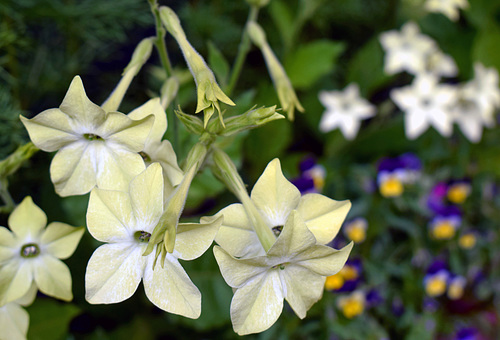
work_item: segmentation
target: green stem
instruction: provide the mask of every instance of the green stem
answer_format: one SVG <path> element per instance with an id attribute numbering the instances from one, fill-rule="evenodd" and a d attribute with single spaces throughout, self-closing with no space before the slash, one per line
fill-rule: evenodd
<path id="1" fill-rule="evenodd" d="M 253 5 L 250 10 L 246 25 L 243 31 L 242 38 L 238 49 L 238 53 L 233 66 L 229 83 L 227 87 L 224 92 L 229 96 L 230 96 L 237 82 L 247 55 L 250 49 L 250 39 L 247 32 L 248 23 L 252 21 L 256 21 L 258 16 L 259 8 Z"/>
<path id="2" fill-rule="evenodd" d="M 11 212 L 14 208 L 15 207 L 15 203 L 10 194 L 7 188 L 8 187 L 8 183 L 6 178 L 4 178 L 0 180 L 0 196 L 4 202 L 5 204 L 6 205 L 0 207 L 0 212 L 7 213 Z"/>

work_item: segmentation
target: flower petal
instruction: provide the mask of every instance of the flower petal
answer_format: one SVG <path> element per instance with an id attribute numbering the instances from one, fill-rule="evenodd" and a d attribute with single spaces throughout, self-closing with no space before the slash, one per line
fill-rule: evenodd
<path id="1" fill-rule="evenodd" d="M 2 331 L 2 339 L 17 340 L 25 340 L 26 338 L 29 325 L 29 314 L 21 307 L 16 303 L 9 303 L 5 305 L 0 307 L 0 328 Z"/>
<path id="2" fill-rule="evenodd" d="M 301 197 L 297 210 L 305 222 L 309 229 L 314 235 L 318 244 L 326 244 L 332 241 L 337 234 L 351 206 L 351 202 L 347 200 L 341 201 L 336 201 L 322 195 L 313 193 L 314 194 L 307 194 Z"/>
<path id="3" fill-rule="evenodd" d="M 80 195 L 88 193 L 96 184 L 95 152 L 91 144 L 87 141 L 81 140 L 66 146 L 59 150 L 54 157 L 51 163 L 50 170 L 51 179 L 54 184 L 56 192 L 63 197 L 74 195 Z"/>
<path id="4" fill-rule="evenodd" d="M 28 132 L 31 140 L 36 146 L 44 151 L 49 152 L 55 151 L 81 138 L 74 130 L 72 124 L 71 119 L 59 109 L 50 109 L 40 113 L 32 119 L 28 119 L 22 116 L 20 118 Z"/>
<path id="5" fill-rule="evenodd" d="M 15 238 L 13 233 L 8 229 L 4 227 L 0 227 L 0 264 L 4 263 L 13 257 L 20 249 L 17 249 L 18 243 Z"/>
<path id="6" fill-rule="evenodd" d="M 29 289 L 33 280 L 32 265 L 32 261 L 28 260 L 13 259 L 0 267 L 0 306 L 24 296 Z"/>
<path id="7" fill-rule="evenodd" d="M 299 254 L 293 259 L 295 263 L 325 277 L 333 275 L 340 271 L 346 262 L 354 243 L 352 242 L 340 250 L 338 250 L 322 245 L 312 247 Z"/>
<path id="8" fill-rule="evenodd" d="M 84 227 L 73 227 L 67 224 L 58 222 L 52 222 L 47 227 L 43 233 L 40 242 L 43 249 L 48 251 L 48 253 L 57 258 L 62 259 L 67 259 L 72 255 L 85 231 Z"/>
<path id="9" fill-rule="evenodd" d="M 146 143 L 151 142 L 160 142 L 162 139 L 167 129 L 167 120 L 165 111 L 161 105 L 159 98 L 152 98 L 144 104 L 130 112 L 128 115 L 128 117 L 134 120 L 139 120 L 144 118 L 151 114 L 154 115 L 154 123 L 151 130 Z"/>
<path id="10" fill-rule="evenodd" d="M 299 265 L 288 265 L 285 269 L 279 271 L 282 282 L 286 286 L 285 294 L 285 298 L 297 315 L 302 319 L 306 316 L 306 313 L 314 303 L 320 300 L 323 294 L 326 277 L 317 274 Z"/>
<path id="11" fill-rule="evenodd" d="M 125 192 L 95 189 L 91 192 L 87 212 L 87 228 L 93 237 L 102 242 L 117 242 L 131 240 L 131 234 L 136 223 L 132 210 L 129 195 Z"/>
<path id="12" fill-rule="evenodd" d="M 297 207 L 300 199 L 300 191 L 291 183 L 285 178 L 282 172 L 279 159 L 273 159 L 268 165 L 256 183 L 251 193 L 251 200 L 256 204 L 257 209 L 261 211 L 263 216 L 268 222 L 271 227 L 280 225 L 283 226 L 290 212 Z"/>
<path id="13" fill-rule="evenodd" d="M 81 79 L 79 76 L 75 76 L 72 81 L 66 94 L 60 106 L 60 110 L 76 121 L 82 126 L 92 131 L 103 123 L 105 119 L 105 113 L 103 109 L 89 100 L 87 96 Z"/>
<path id="14" fill-rule="evenodd" d="M 223 220 L 222 215 L 217 217 L 203 217 L 200 224 L 190 223 L 181 223 L 178 225 L 175 243 L 174 253 L 178 254 L 177 257 L 183 260 L 192 260 L 201 256 L 211 245 L 218 231 Z"/>
<path id="15" fill-rule="evenodd" d="M 86 293 L 86 300 L 92 304 L 105 304 L 122 302 L 132 296 L 137 289 L 143 275 L 147 259 L 142 256 L 144 249 L 132 243 L 128 244 L 105 244 L 96 249 L 89 261 L 87 266 L 85 279 Z"/>
<path id="16" fill-rule="evenodd" d="M 8 218 L 8 224 L 13 232 L 19 240 L 25 240 L 29 239 L 34 240 L 38 240 L 40 233 L 47 223 L 47 215 L 35 204 L 30 196 L 26 196 L 23 200 L 14 210 Z"/>
<path id="17" fill-rule="evenodd" d="M 145 272 L 144 279 L 144 286 L 146 294 L 149 300 L 159 308 L 168 312 L 195 319 L 199 317 L 201 313 L 201 294 L 198 289 L 191 280 L 176 258 L 167 253 L 163 268 L 158 264 L 153 271 L 154 256 L 150 256 Z"/>
<path id="18" fill-rule="evenodd" d="M 265 255 L 265 252 L 255 232 L 242 204 L 232 204 L 220 211 L 217 215 L 224 215 L 224 220 L 216 236 L 215 241 L 226 251 L 233 256 L 238 257 L 247 257 L 251 255 Z"/>
<path id="19" fill-rule="evenodd" d="M 162 168 L 159 163 L 153 163 L 144 171 L 138 175 L 131 181 L 129 190 L 131 206 L 138 223 L 145 227 L 141 230 L 151 233 L 163 213 L 163 179 Z"/>
<path id="20" fill-rule="evenodd" d="M 274 324 L 281 314 L 283 307 L 283 294 L 280 279 L 277 270 L 270 270 L 253 278 L 242 287 L 236 290 L 231 303 L 230 312 L 234 331 L 240 335 L 262 332 Z"/>
<path id="21" fill-rule="evenodd" d="M 219 266 L 219 268 L 224 279 L 229 286 L 233 288 L 239 288 L 246 284 L 246 282 L 250 280 L 254 277 L 268 270 L 271 266 L 268 262 L 267 257 L 261 256 L 249 259 L 236 259 L 230 255 L 223 249 L 215 245 L 213 248 L 214 255 Z"/>
<path id="22" fill-rule="evenodd" d="M 68 267 L 61 261 L 50 255 L 41 255 L 36 259 L 37 263 L 33 266 L 34 272 L 34 278 L 37 285 L 41 292 L 47 295 L 66 301 L 71 301 L 73 297 L 72 292 L 72 278 Z"/>
<path id="23" fill-rule="evenodd" d="M 143 150 L 145 144 L 154 122 L 154 117 L 151 115 L 139 120 L 134 120 L 122 113 L 118 112 L 110 112 L 106 115 L 106 119 L 100 127 L 96 130 L 96 134 L 102 137 L 106 140 L 106 143 L 112 142 L 125 148 L 130 151 L 139 152 Z"/>
<path id="24" fill-rule="evenodd" d="M 177 161 L 177 157 L 170 142 L 164 139 L 161 143 L 146 143 L 144 151 L 150 156 L 152 162 L 159 162 L 163 169 L 164 175 L 168 180 L 172 186 L 178 185 L 182 180 L 184 176 L 184 172 L 179 168 Z"/>

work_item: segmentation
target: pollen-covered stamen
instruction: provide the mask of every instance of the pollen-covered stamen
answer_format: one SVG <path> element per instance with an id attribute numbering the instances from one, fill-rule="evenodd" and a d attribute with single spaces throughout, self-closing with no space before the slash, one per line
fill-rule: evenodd
<path id="1" fill-rule="evenodd" d="M 37 244 L 33 243 L 29 243 L 21 247 L 20 255 L 25 258 L 32 258 L 37 256 L 40 254 L 40 250 Z"/>
<path id="2" fill-rule="evenodd" d="M 134 234 L 134 238 L 137 242 L 142 243 L 148 243 L 150 239 L 151 235 L 150 233 L 143 231 L 136 231 Z"/>
<path id="3" fill-rule="evenodd" d="M 139 152 L 139 153 L 145 162 L 151 162 L 151 159 L 149 155 L 143 151 Z"/>
<path id="4" fill-rule="evenodd" d="M 280 226 L 276 226 L 272 228 L 272 230 L 275 236 L 277 237 L 281 234 L 283 227 L 282 225 L 278 225 Z"/>
<path id="5" fill-rule="evenodd" d="M 98 140 L 102 140 L 104 139 L 100 136 L 95 134 L 87 133 L 83 135 L 84 138 L 90 141 Z"/>

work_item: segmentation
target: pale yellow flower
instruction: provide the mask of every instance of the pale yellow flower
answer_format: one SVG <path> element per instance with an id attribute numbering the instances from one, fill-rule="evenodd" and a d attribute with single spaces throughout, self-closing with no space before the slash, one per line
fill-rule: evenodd
<path id="1" fill-rule="evenodd" d="M 132 180 L 128 192 L 105 190 L 96 188 L 91 192 L 87 214 L 87 225 L 92 236 L 105 244 L 96 249 L 88 264 L 86 272 L 86 298 L 89 303 L 96 304 L 118 303 L 127 299 L 133 295 L 142 279 L 146 295 L 150 301 L 162 310 L 196 319 L 201 313 L 201 294 L 179 263 L 179 259 L 192 260 L 202 255 L 210 246 L 221 223 L 221 219 L 203 219 L 201 224 L 187 223 L 178 225 L 173 252 L 165 252 L 164 263 L 154 266 L 156 259 L 155 252 L 143 256 L 153 232 L 164 212 L 164 197 L 162 168 L 159 163 L 154 163 Z M 158 247 L 164 247 L 161 243 Z"/>
<path id="2" fill-rule="evenodd" d="M 76 248 L 84 232 L 84 227 L 76 228 L 60 222 L 52 222 L 45 229 L 47 218 L 44 212 L 33 203 L 32 199 L 28 196 L 17 206 L 9 217 L 8 222 L 11 230 L 0 226 L 0 305 L 16 300 L 26 294 L 34 282 L 41 292 L 50 296 L 67 301 L 72 299 L 72 282 L 69 268 L 59 259 L 65 259 L 71 256 Z"/>
<path id="3" fill-rule="evenodd" d="M 56 192 L 61 196 L 81 195 L 87 193 L 96 186 L 107 189 L 118 190 L 126 190 L 128 184 L 132 178 L 145 169 L 145 164 L 138 152 L 142 151 L 146 140 L 153 124 L 154 117 L 150 116 L 136 121 L 119 112 L 107 112 L 97 105 L 91 102 L 87 97 L 80 77 L 76 76 L 73 80 L 63 101 L 59 108 L 46 110 L 31 119 L 20 117 L 28 132 L 33 143 L 39 148 L 47 152 L 58 151 L 52 161 L 50 168 L 51 179 L 55 186 Z"/>
<path id="4" fill-rule="evenodd" d="M 236 258 L 232 256 L 221 247 L 214 247 L 214 253 L 224 279 L 235 291 L 231 304 L 231 318 L 235 332 L 241 335 L 260 332 L 269 328 L 279 317 L 283 308 L 283 298 L 287 301 L 298 316 L 304 318 L 308 309 L 321 298 L 323 293 L 326 277 L 336 273 L 343 267 L 352 248 L 352 243 L 340 250 L 336 250 L 327 246 L 317 244 L 315 236 L 308 228 L 298 211 L 294 210 L 290 212 L 279 236 L 267 253 L 249 258 Z"/>
<path id="5" fill-rule="evenodd" d="M 29 314 L 20 306 L 28 306 L 33 303 L 36 296 L 37 290 L 36 285 L 33 283 L 27 293 L 22 297 L 12 302 L 10 302 L 0 307 L 0 319 L 1 339 L 16 340 L 25 340 L 27 337 L 27 333 L 29 326 Z"/>

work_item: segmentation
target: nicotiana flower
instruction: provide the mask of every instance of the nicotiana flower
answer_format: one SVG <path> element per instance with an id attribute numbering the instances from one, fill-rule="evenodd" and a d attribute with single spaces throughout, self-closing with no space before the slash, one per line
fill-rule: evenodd
<path id="1" fill-rule="evenodd" d="M 283 176 L 279 160 L 275 159 L 270 162 L 261 176 L 256 183 L 251 193 L 251 200 L 255 206 L 257 211 L 262 217 L 268 228 L 273 230 L 276 236 L 280 233 L 291 212 L 296 210 L 316 239 L 318 244 L 327 244 L 336 236 L 351 205 L 349 201 L 336 201 L 322 195 L 314 193 L 301 196 L 300 191 Z M 248 257 L 266 254 L 252 225 L 251 220 L 242 204 L 237 203 L 222 209 L 216 216 L 224 215 L 224 221 L 215 239 L 218 244 L 227 252 L 235 257 Z"/>
<path id="2" fill-rule="evenodd" d="M 452 108 L 451 112 L 453 121 L 456 122 L 465 137 L 471 142 L 476 143 L 481 140 L 483 131 L 483 126 L 486 125 L 483 119 L 481 109 L 475 99 L 467 98 L 464 87 L 458 87 L 458 99 Z"/>
<path id="3" fill-rule="evenodd" d="M 57 193 L 61 196 L 81 195 L 87 193 L 96 186 L 107 189 L 116 190 L 126 190 L 128 184 L 131 179 L 146 168 L 142 159 L 138 152 L 143 150 L 145 142 L 153 125 L 154 117 L 150 116 L 136 121 L 119 112 L 106 112 L 100 107 L 90 101 L 87 97 L 80 77 L 76 76 L 73 80 L 60 107 L 44 111 L 31 119 L 20 117 L 28 132 L 33 143 L 39 148 L 47 152 L 58 151 L 52 161 L 50 169 L 51 178 Z"/>
<path id="4" fill-rule="evenodd" d="M 453 123 L 451 110 L 458 97 L 456 87 L 450 85 L 438 84 L 438 78 L 430 74 L 421 74 L 415 78 L 412 85 L 392 90 L 390 94 L 391 98 L 401 110 L 405 112 L 405 128 L 406 136 L 410 139 L 414 139 L 418 137 L 431 126 L 437 129 L 439 133 L 446 137 L 450 136 L 453 130 Z"/>
<path id="5" fill-rule="evenodd" d="M 467 0 L 427 0 L 424 5 L 425 9 L 431 12 L 436 12 L 441 13 L 448 17 L 451 21 L 457 21 L 459 17 L 459 9 L 465 9 L 469 7 L 469 4 Z"/>
<path id="6" fill-rule="evenodd" d="M 166 114 L 160 102 L 160 98 L 155 98 L 150 100 L 143 105 L 129 113 L 128 116 L 134 120 L 139 120 L 144 118 L 151 114 L 155 117 L 151 131 L 140 154 L 143 158 L 147 166 L 157 161 L 162 166 L 164 177 L 165 190 L 171 192 L 173 187 L 179 184 L 182 180 L 183 176 L 183 172 L 179 167 L 177 163 L 177 157 L 169 140 L 162 140 L 167 128 L 167 123 Z"/>
<path id="7" fill-rule="evenodd" d="M 9 217 L 8 223 L 11 230 L 0 226 L 0 306 L 26 295 L 33 281 L 41 292 L 50 296 L 67 301 L 72 300 L 72 282 L 69 268 L 59 259 L 66 259 L 73 254 L 84 232 L 84 227 L 76 228 L 60 222 L 52 222 L 45 229 L 47 218 L 44 212 L 33 203 L 32 199 L 28 196 L 16 207 Z"/>
<path id="8" fill-rule="evenodd" d="M 37 289 L 35 284 L 32 284 L 28 291 L 25 295 L 18 299 L 8 303 L 0 307 L 0 329 L 2 330 L 1 339 L 16 340 L 25 340 L 27 337 L 27 333 L 29 326 L 29 314 L 20 306 L 28 306 L 32 304 L 36 296 Z"/>
<path id="9" fill-rule="evenodd" d="M 346 318 L 351 319 L 359 315 L 363 312 L 365 308 L 366 300 L 365 293 L 362 291 L 355 291 L 350 294 L 346 296 L 342 296 L 337 299 L 337 306 L 341 311 Z"/>
<path id="10" fill-rule="evenodd" d="M 143 257 L 152 233 L 164 212 L 164 197 L 162 168 L 159 163 L 154 163 L 130 182 L 129 191 L 125 192 L 111 190 L 95 189 L 91 192 L 87 214 L 87 225 L 92 236 L 105 244 L 96 249 L 89 261 L 86 272 L 86 299 L 91 304 L 105 304 L 121 302 L 129 298 L 135 292 L 142 279 L 146 295 L 152 303 L 163 310 L 191 318 L 197 318 L 201 312 L 201 295 L 180 264 L 178 259 L 191 260 L 202 255 L 211 244 L 222 219 L 203 219 L 201 224 L 187 223 L 178 225 L 173 252 L 167 253 L 162 264 L 156 263 L 155 251 Z"/>
<path id="11" fill-rule="evenodd" d="M 315 236 L 308 228 L 298 211 L 292 210 L 289 215 L 276 241 L 265 254 L 252 257 L 235 258 L 219 246 L 214 247 L 214 253 L 224 279 L 235 291 L 231 304 L 231 318 L 235 332 L 241 335 L 263 331 L 270 327 L 278 318 L 283 308 L 283 298 L 287 301 L 298 316 L 304 318 L 308 309 L 322 297 L 326 277 L 339 271 L 346 261 L 352 247 L 352 243 L 341 250 L 336 250 L 327 246 L 317 244 Z"/>
<path id="12" fill-rule="evenodd" d="M 360 97 L 358 85 L 353 83 L 348 86 L 342 91 L 324 91 L 320 92 L 319 97 L 320 101 L 327 108 L 321 119 L 319 127 L 322 132 L 329 132 L 339 127 L 345 138 L 351 140 L 355 138 L 360 127 L 361 121 L 374 116 L 376 112 L 376 108 L 366 100 Z"/>

